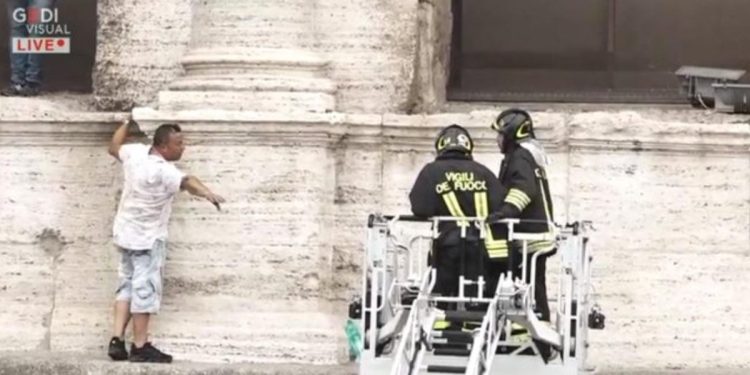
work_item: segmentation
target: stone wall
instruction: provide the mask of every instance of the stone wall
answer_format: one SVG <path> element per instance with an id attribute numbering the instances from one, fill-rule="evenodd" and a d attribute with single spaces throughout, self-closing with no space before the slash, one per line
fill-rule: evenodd
<path id="1" fill-rule="evenodd" d="M 276 19 L 266 28 L 279 27 L 278 31 L 268 28 L 265 42 L 255 48 L 270 48 L 294 44 L 319 54 L 328 64 L 329 74 L 337 88 L 336 97 L 338 111 L 360 113 L 404 112 L 414 107 L 415 92 L 413 87 L 417 45 L 417 2 L 401 0 L 359 1 L 315 1 L 303 18 L 311 23 L 310 37 L 301 38 L 291 12 L 301 11 L 282 2 L 274 13 L 264 4 L 262 16 L 246 15 L 235 21 L 256 30 L 264 28 L 253 23 Z M 108 110 L 157 105 L 157 94 L 182 74 L 181 60 L 185 55 L 191 40 L 193 10 L 200 5 L 201 12 L 211 12 L 211 3 L 198 5 L 190 1 L 118 1 L 100 0 L 98 5 L 99 23 L 96 64 L 94 68 L 94 92 L 100 108 Z M 216 38 L 213 34 L 213 44 L 229 43 L 228 38 L 243 38 L 243 29 L 225 28 L 226 38 Z M 210 14 L 221 18 L 215 21 L 231 24 L 225 17 L 237 17 L 231 13 Z M 256 40 L 258 31 L 247 37 Z M 222 1 L 222 8 L 232 9 Z"/>
<path id="2" fill-rule="evenodd" d="M 120 110 L 140 106 L 153 105 L 159 91 L 181 74 L 180 58 L 185 54 L 191 33 L 192 1 L 178 0 L 151 1 L 143 0 L 97 0 L 98 23 L 95 64 L 93 70 L 93 86 L 98 108 L 105 110 Z"/>
<path id="3" fill-rule="evenodd" d="M 308 141 L 293 148 L 273 138 L 248 149 L 251 139 L 239 137 L 203 146 L 197 134 L 189 155 L 180 165 L 227 196 L 231 202 L 221 213 L 205 202 L 183 197 L 175 207 L 165 281 L 171 291 L 165 295 L 162 314 L 156 318 L 154 334 L 167 347 L 199 361 L 335 362 L 343 348 L 340 344 L 341 321 L 322 284 L 330 283 L 330 243 L 321 227 L 331 220 L 329 198 L 333 196 L 327 148 Z M 2 340 L 9 344 L 1 350 L 49 349 L 55 351 L 101 351 L 111 329 L 111 304 L 116 281 L 117 253 L 111 244 L 111 226 L 121 184 L 120 165 L 105 153 L 105 147 L 114 125 L 102 116 L 98 119 L 50 123 L 3 120 L 0 164 L 6 176 L 2 181 L 0 246 L 2 264 L 0 288 Z"/>
<path id="4" fill-rule="evenodd" d="M 219 114 L 200 112 L 168 113 L 142 110 L 135 113 L 145 128 L 168 118 L 184 124 L 190 145 L 180 166 L 201 178 L 229 199 L 221 213 L 208 204 L 183 195 L 177 200 L 170 229 L 171 245 L 167 266 L 165 305 L 154 326 L 154 340 L 181 358 L 205 361 L 335 362 L 344 359 L 343 322 L 345 303 L 358 286 L 365 216 L 372 212 L 401 213 L 408 211 L 407 193 L 419 168 L 431 158 L 432 137 L 440 126 L 453 122 L 467 124 L 478 140 L 477 159 L 496 170 L 499 160 L 487 122 L 494 112 L 448 113 L 428 116 L 328 114 L 289 116 L 247 113 Z M 750 347 L 743 338 L 750 326 L 745 310 L 750 308 L 742 292 L 750 286 L 745 276 L 750 269 L 750 133 L 747 123 L 731 123 L 737 118 L 716 116 L 713 123 L 671 122 L 643 111 L 582 112 L 534 112 L 540 134 L 553 158 L 551 181 L 557 221 L 592 219 L 597 230 L 593 235 L 596 294 L 608 317 L 607 330 L 592 334 L 591 362 L 606 371 L 672 370 L 748 367 L 744 354 Z M 116 115 L 107 114 L 78 115 L 76 119 L 32 119 L 4 117 L 0 124 L 0 164 L 5 177 L 0 182 L 0 301 L 1 349 L 102 350 L 109 333 L 117 253 L 111 246 L 110 229 L 121 181 L 117 163 L 104 152 Z"/>
<path id="5" fill-rule="evenodd" d="M 344 360 L 343 322 L 345 303 L 358 286 L 365 215 L 374 212 L 399 213 L 408 211 L 407 193 L 419 168 L 431 159 L 432 138 L 440 127 L 454 122 L 468 125 L 478 140 L 477 158 L 495 171 L 500 161 L 488 123 L 499 108 L 476 112 L 476 106 L 449 104 L 447 112 L 430 115 L 403 114 L 444 109 L 449 27 L 449 1 L 316 1 L 312 9 L 314 37 L 299 45 L 328 60 L 329 75 L 336 85 L 336 112 L 312 115 L 250 112 L 136 110 L 136 117 L 146 128 L 162 121 L 178 121 L 187 129 L 189 148 L 179 165 L 204 180 L 229 199 L 222 211 L 184 195 L 177 200 L 172 223 L 163 314 L 155 320 L 154 340 L 181 359 L 217 362 L 261 361 L 330 363 Z M 750 271 L 750 134 L 746 116 L 735 117 L 685 109 L 619 109 L 613 106 L 570 106 L 551 108 L 545 103 L 533 115 L 554 163 L 550 175 L 557 221 L 592 219 L 598 231 L 594 233 L 596 294 L 608 317 L 607 330 L 592 334 L 591 362 L 606 372 L 638 373 L 642 369 L 697 372 L 717 368 L 747 368 L 748 303 L 742 292 L 750 287 L 746 274 Z M 102 351 L 109 334 L 117 258 L 109 237 L 122 177 L 117 164 L 104 150 L 119 115 L 110 113 L 66 113 L 60 101 L 47 110 L 26 111 L 33 101 L 1 99 L 0 108 L 0 236 L 0 350 Z M 100 0 L 94 87 L 99 109 L 157 106 L 156 95 L 183 73 L 180 63 L 190 43 L 194 2 L 173 0 L 160 2 Z"/>
<path id="6" fill-rule="evenodd" d="M 605 367 L 636 368 L 659 368 L 675 370 L 748 367 L 748 363 L 741 351 L 748 350 L 744 346 L 723 350 L 724 342 L 740 340 L 749 327 L 750 321 L 741 312 L 749 306 L 739 292 L 749 286 L 744 276 L 750 267 L 750 165 L 747 124 L 708 124 L 662 123 L 630 113 L 622 113 L 615 116 L 593 113 L 576 115 L 570 125 L 570 153 L 568 167 L 568 200 L 570 217 L 586 217 L 596 222 L 594 275 L 600 303 L 607 306 L 609 322 L 607 330 L 595 333 L 592 354 L 593 361 Z"/>
<path id="7" fill-rule="evenodd" d="M 418 27 L 417 18 L 418 1 L 398 0 L 372 1 L 366 0 L 318 1 L 317 13 L 318 19 L 316 23 L 321 33 L 319 49 L 330 64 L 331 76 L 337 84 L 338 92 L 336 97 L 339 112 L 367 113 L 405 112 L 413 106 L 413 98 L 415 94 L 412 90 L 416 60 Z"/>

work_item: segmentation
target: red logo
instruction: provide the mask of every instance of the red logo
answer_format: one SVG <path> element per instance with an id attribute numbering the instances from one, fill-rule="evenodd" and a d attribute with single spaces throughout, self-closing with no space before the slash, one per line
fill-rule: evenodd
<path id="1" fill-rule="evenodd" d="M 12 38 L 12 52 L 15 54 L 21 54 L 25 53 L 30 54 L 45 54 L 66 53 L 70 53 L 70 38 L 54 37 L 47 37 L 43 38 Z"/>

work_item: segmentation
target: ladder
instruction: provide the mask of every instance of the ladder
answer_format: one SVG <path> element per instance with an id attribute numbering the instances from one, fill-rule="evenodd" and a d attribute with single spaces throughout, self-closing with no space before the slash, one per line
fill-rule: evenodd
<path id="1" fill-rule="evenodd" d="M 358 319 L 368 322 L 369 329 L 365 329 L 366 344 L 360 362 L 360 375 L 393 375 L 442 374 L 493 375 L 517 373 L 566 375 L 586 373 L 587 335 L 590 307 L 590 253 L 586 247 L 585 225 L 562 228 L 555 239 L 560 257 L 560 270 L 554 325 L 539 320 L 534 311 L 534 282 L 525 283 L 527 274 L 534 281 L 537 252 L 527 259 L 526 241 L 537 240 L 539 235 L 514 232 L 513 225 L 519 221 L 507 220 L 510 236 L 524 242 L 521 278 L 513 279 L 510 272 L 500 275 L 496 289 L 490 296 L 482 295 L 481 290 L 484 283 L 481 276 L 475 281 L 459 277 L 458 296 L 441 296 L 434 293 L 436 270 L 430 266 L 422 267 L 414 264 L 425 264 L 426 254 L 413 251 L 415 239 L 435 240 L 439 221 L 445 220 L 476 221 L 480 227 L 485 222 L 479 218 L 434 218 L 427 220 L 404 216 L 371 218 L 368 225 L 371 229 L 366 250 L 367 260 L 363 268 L 363 290 L 369 297 L 369 305 L 365 302 Z M 396 241 L 392 231 L 395 223 L 404 221 L 431 222 L 432 236 L 418 235 L 403 243 Z M 545 342 L 559 352 L 561 358 L 550 364 L 541 358 L 535 343 L 530 340 L 520 343 L 512 338 L 512 325 L 520 325 L 537 341 Z M 435 329 L 437 321 L 449 321 L 453 329 Z M 465 287 L 476 284 L 476 295 L 465 296 Z M 386 349 L 372 349 L 386 342 L 392 345 Z M 399 257 L 394 254 L 406 255 L 406 263 Z M 534 352 L 534 356 L 522 355 L 526 352 Z"/>

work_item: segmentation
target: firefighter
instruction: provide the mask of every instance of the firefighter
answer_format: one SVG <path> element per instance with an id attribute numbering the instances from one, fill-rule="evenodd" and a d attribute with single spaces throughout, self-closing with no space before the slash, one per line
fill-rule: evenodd
<path id="1" fill-rule="evenodd" d="M 472 155 L 474 144 L 468 131 L 462 127 L 454 124 L 442 129 L 435 140 L 436 159 L 423 167 L 416 180 L 409 195 L 413 214 L 425 218 L 436 216 L 475 217 L 486 218 L 489 213 L 496 211 L 501 207 L 502 187 L 492 172 L 485 166 L 473 160 Z M 507 240 L 496 240 L 491 230 L 485 231 L 485 239 L 481 241 L 479 229 L 467 222 L 442 222 L 439 226 L 439 236 L 434 243 L 430 261 L 436 270 L 437 277 L 433 292 L 445 296 L 457 296 L 459 277 L 462 272 L 466 278 L 475 280 L 481 275 L 486 277 L 488 254 L 498 256 L 507 256 Z M 461 239 L 461 226 L 466 226 L 466 237 Z"/>
<path id="2" fill-rule="evenodd" d="M 513 230 L 517 232 L 528 233 L 553 233 L 553 209 L 546 172 L 546 168 L 549 164 L 547 156 L 541 144 L 536 140 L 531 117 L 526 111 L 518 109 L 511 109 L 500 112 L 491 127 L 497 132 L 497 143 L 504 158 L 501 164 L 498 178 L 507 192 L 499 210 L 488 217 L 490 222 L 505 218 L 520 219 L 520 223 Z M 556 250 L 554 240 L 551 236 L 548 240 L 529 241 L 527 262 L 529 266 L 534 253 L 542 252 L 537 258 L 534 296 L 536 312 L 541 315 L 541 320 L 550 322 L 550 314 L 546 290 L 546 258 L 554 254 Z M 521 243 L 510 243 L 510 261 L 515 276 L 520 276 L 519 272 L 522 260 Z M 548 345 L 537 342 L 537 346 L 545 360 L 550 358 L 551 352 Z M 506 270 L 496 268 L 489 270 L 491 277 Z M 530 265 L 525 282 L 530 282 Z"/>

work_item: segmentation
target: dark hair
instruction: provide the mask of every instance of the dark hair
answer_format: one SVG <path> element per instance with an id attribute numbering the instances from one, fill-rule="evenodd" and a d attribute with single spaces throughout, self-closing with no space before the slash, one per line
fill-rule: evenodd
<path id="1" fill-rule="evenodd" d="M 153 142 L 153 146 L 161 146 L 167 143 L 169 138 L 169 134 L 176 133 L 182 132 L 181 131 L 180 125 L 168 123 L 170 124 L 163 124 L 159 126 L 156 130 L 154 134 Z"/>

